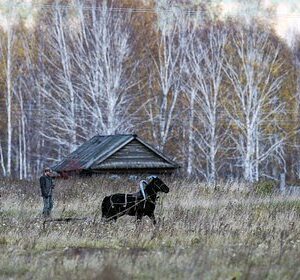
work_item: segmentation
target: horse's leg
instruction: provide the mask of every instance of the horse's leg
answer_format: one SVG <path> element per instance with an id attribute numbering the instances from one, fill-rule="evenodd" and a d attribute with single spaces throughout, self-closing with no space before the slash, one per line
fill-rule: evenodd
<path id="1" fill-rule="evenodd" d="M 156 226 L 157 221 L 156 221 L 154 213 L 150 213 L 152 214 L 148 215 L 151 220 L 152 220 L 154 226 L 155 224 Z"/>
<path id="2" fill-rule="evenodd" d="M 136 221 L 137 223 L 141 223 L 141 222 L 143 215 L 139 213 L 137 213 L 136 217 Z"/>

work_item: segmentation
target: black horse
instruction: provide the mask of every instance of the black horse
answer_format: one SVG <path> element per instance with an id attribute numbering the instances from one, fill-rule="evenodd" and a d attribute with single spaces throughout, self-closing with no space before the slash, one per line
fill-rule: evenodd
<path id="1" fill-rule="evenodd" d="M 158 198 L 157 193 L 160 192 L 168 193 L 169 189 L 165 183 L 159 178 L 152 175 L 150 180 L 144 189 L 145 193 L 145 198 L 140 190 L 138 193 L 132 193 L 126 194 L 118 193 L 108 196 L 103 199 L 102 206 L 102 220 L 106 221 L 110 221 L 112 220 L 116 221 L 118 217 L 125 215 L 136 216 L 138 222 L 141 220 L 143 216 L 148 216 L 153 222 L 153 224 L 157 224 L 156 223 L 154 212 L 157 198 Z"/>

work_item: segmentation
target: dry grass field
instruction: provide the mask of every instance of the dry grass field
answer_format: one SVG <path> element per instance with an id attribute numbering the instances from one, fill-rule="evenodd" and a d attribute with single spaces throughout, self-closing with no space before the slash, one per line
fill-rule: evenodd
<path id="1" fill-rule="evenodd" d="M 16 181 L 0 181 L 0 279 L 171 279 L 300 279 L 300 199 L 296 197 L 287 197 L 276 195 L 262 197 L 249 192 L 247 187 L 237 183 L 222 184 L 215 190 L 200 183 L 184 181 L 166 181 L 170 188 L 170 193 L 161 196 L 155 212 L 159 223 L 155 228 L 147 217 L 140 224 L 136 224 L 133 217 L 122 217 L 115 223 L 102 224 L 100 220 L 101 216 L 100 204 L 104 196 L 116 192 L 129 192 L 137 190 L 137 183 L 126 179 L 91 178 L 77 180 L 57 181 L 55 192 L 55 205 L 52 218 L 88 218 L 80 220 L 71 220 L 67 222 L 54 221 L 43 224 L 43 220 L 40 215 L 42 204 L 38 182 Z"/>

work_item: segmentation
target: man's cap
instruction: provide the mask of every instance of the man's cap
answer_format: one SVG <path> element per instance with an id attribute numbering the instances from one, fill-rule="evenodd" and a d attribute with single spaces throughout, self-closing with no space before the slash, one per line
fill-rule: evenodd
<path id="1" fill-rule="evenodd" d="M 51 172 L 51 168 L 47 167 L 44 169 L 44 172 Z"/>

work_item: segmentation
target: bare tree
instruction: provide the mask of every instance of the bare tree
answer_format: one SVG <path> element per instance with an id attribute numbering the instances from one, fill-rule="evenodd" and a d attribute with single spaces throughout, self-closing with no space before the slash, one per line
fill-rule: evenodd
<path id="1" fill-rule="evenodd" d="M 129 28 L 131 17 L 130 13 L 121 16 L 113 11 L 110 6 L 103 4 L 99 10 L 94 2 L 91 10 L 85 13 L 83 8 L 79 3 L 77 6 L 80 27 L 78 31 L 71 32 L 72 41 L 72 58 L 77 71 L 76 88 L 78 89 L 80 102 L 85 113 L 85 119 L 81 126 L 83 136 L 86 137 L 96 132 L 108 134 L 113 134 L 119 132 L 127 132 L 133 129 L 134 122 L 133 120 L 137 112 L 141 110 L 140 106 L 133 108 L 134 100 L 138 97 L 138 93 L 131 92 L 134 86 L 139 82 L 135 77 L 137 67 L 138 63 L 136 62 L 132 52 L 134 43 L 132 35 Z"/>
<path id="2" fill-rule="evenodd" d="M 159 27 L 159 34 L 156 46 L 157 53 L 151 53 L 151 62 L 149 72 L 149 85 L 151 93 L 151 100 L 146 109 L 152 128 L 152 135 L 159 148 L 163 150 L 167 142 L 172 136 L 172 127 L 178 115 L 176 111 L 176 106 L 178 102 L 178 97 L 181 91 L 181 69 L 180 65 L 183 60 L 184 39 L 182 30 L 184 23 L 183 18 L 177 17 L 176 20 L 169 21 L 167 20 L 162 20 Z"/>
<path id="3" fill-rule="evenodd" d="M 56 5 L 54 12 L 54 24 L 47 36 L 47 41 L 50 47 L 50 53 L 45 53 L 48 75 L 48 79 L 41 88 L 46 102 L 51 105 L 47 106 L 50 129 L 42 134 L 45 138 L 56 142 L 62 147 L 66 147 L 71 144 L 69 151 L 73 150 L 79 142 L 97 133 L 112 134 L 118 132 L 126 132 L 132 130 L 136 114 L 143 106 L 133 108 L 131 105 L 137 95 L 131 93 L 131 89 L 137 82 L 134 76 L 136 65 L 131 52 L 129 23 L 130 19 L 130 14 L 123 16 L 117 13 L 104 3 L 99 6 L 95 0 L 87 11 L 80 1 L 74 8 L 74 17 L 64 17 L 64 6 Z"/>
<path id="4" fill-rule="evenodd" d="M 18 101 L 19 108 L 18 133 L 19 138 L 18 140 L 19 152 L 18 159 L 19 157 L 18 163 L 19 161 L 19 177 L 20 179 L 27 178 L 27 148 L 26 131 L 27 133 L 26 124 L 26 117 L 24 97 L 24 92 L 22 92 L 22 84 L 23 82 L 21 78 L 17 82 L 17 86 L 16 86 L 14 91 Z"/>
<path id="5" fill-rule="evenodd" d="M 300 103 L 300 33 L 295 31 L 290 34 L 292 40 L 291 41 L 291 47 L 293 55 L 293 61 L 296 73 L 296 80 L 295 78 L 296 86 L 296 92 L 295 96 L 296 100 L 295 105 L 296 105 L 295 112 L 296 118 L 294 121 L 296 122 L 295 127 L 297 126 L 298 132 L 296 136 L 293 140 L 292 147 L 293 154 L 291 155 L 293 164 L 292 169 L 296 178 L 300 179 L 300 170 L 299 149 L 300 144 L 299 142 L 300 138 L 299 137 L 299 124 L 298 126 L 299 121 L 300 113 L 299 115 Z"/>
<path id="6" fill-rule="evenodd" d="M 270 32 L 266 30 L 261 30 L 254 24 L 247 29 L 243 27 L 238 28 L 232 32 L 231 39 L 233 51 L 230 56 L 226 56 L 226 64 L 224 69 L 232 86 L 232 94 L 229 94 L 226 109 L 228 115 L 234 124 L 234 128 L 239 132 L 232 134 L 232 139 L 236 146 L 244 172 L 244 178 L 249 181 L 259 180 L 259 165 L 274 153 L 279 146 L 283 144 L 285 139 L 278 131 L 279 128 L 278 119 L 284 113 L 285 107 L 285 103 L 279 99 L 279 94 L 283 81 L 287 74 L 283 67 L 284 61 L 280 55 L 282 47 L 279 42 L 275 42 Z M 273 141 L 267 141 L 271 137 Z"/>
<path id="7" fill-rule="evenodd" d="M 185 91 L 190 104 L 190 114 L 188 130 L 189 136 L 188 166 L 187 169 L 188 174 L 192 173 L 194 165 L 194 153 L 196 149 L 200 151 L 197 155 L 207 164 L 198 166 L 197 170 L 211 183 L 215 183 L 217 176 L 217 155 L 221 147 L 226 134 L 222 126 L 221 113 L 221 102 L 222 84 L 224 79 L 223 66 L 228 35 L 226 30 L 216 26 L 212 25 L 202 30 L 198 30 L 190 31 L 190 46 L 187 50 L 186 55 L 186 65 L 185 69 L 188 80 L 185 87 Z M 223 134 L 220 130 L 223 129 Z"/>
<path id="8" fill-rule="evenodd" d="M 12 170 L 12 161 L 13 139 L 12 140 L 13 132 L 13 113 L 12 115 L 13 107 L 13 93 L 14 73 L 13 75 L 14 67 L 14 45 L 16 41 L 16 33 L 15 26 L 16 22 L 15 21 L 17 17 L 14 9 L 10 7 L 6 15 L 6 18 L 8 23 L 5 31 L 6 35 L 2 37 L 0 42 L 1 48 L 2 59 L 4 60 L 5 76 L 5 84 L 6 90 L 5 99 L 7 118 L 7 140 L 6 167 L 4 164 L 4 157 L 2 147 L 1 148 L 1 153 L 2 169 L 4 176 L 11 176 Z"/>
<path id="9" fill-rule="evenodd" d="M 76 93 L 74 87 L 71 56 L 71 51 L 68 42 L 69 38 L 68 34 L 69 30 L 66 15 L 65 7 L 56 3 L 52 14 L 53 18 L 52 26 L 48 28 L 49 32 L 47 34 L 47 43 L 50 47 L 50 51 L 44 54 L 44 57 L 48 67 L 44 67 L 48 72 L 48 79 L 47 84 L 40 87 L 40 89 L 45 97 L 45 101 L 50 105 L 47 106 L 49 115 L 48 116 L 49 130 L 42 135 L 47 139 L 51 139 L 68 148 L 69 152 L 74 150 L 77 144 L 76 121 Z M 55 110 L 51 112 L 52 108 Z"/>

